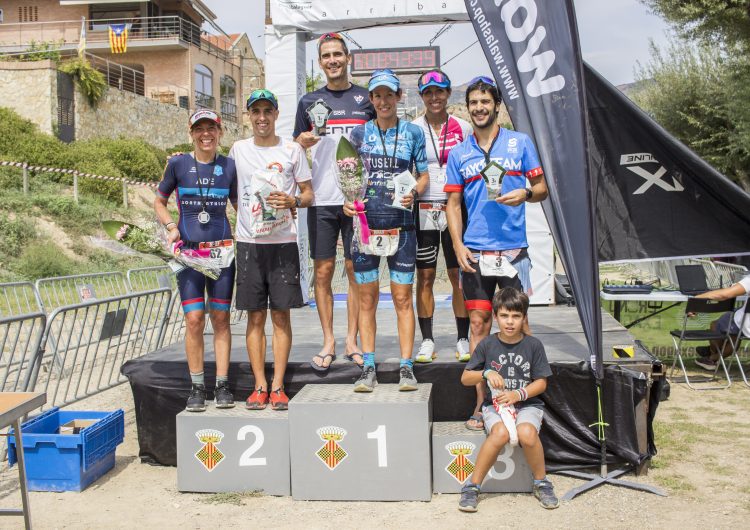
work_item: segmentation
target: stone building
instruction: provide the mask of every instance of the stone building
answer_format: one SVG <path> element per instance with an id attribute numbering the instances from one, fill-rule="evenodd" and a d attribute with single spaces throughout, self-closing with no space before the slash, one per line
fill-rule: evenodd
<path id="1" fill-rule="evenodd" d="M 226 35 L 215 23 L 216 15 L 200 0 L 156 0 L 137 2 L 115 2 L 105 0 L 0 0 L 0 53 L 22 53 L 34 43 L 51 43 L 64 52 L 73 53 L 78 49 L 84 27 L 87 54 L 93 66 L 106 74 L 110 86 L 190 110 L 200 107 L 210 108 L 220 112 L 224 121 L 241 125 L 246 85 L 263 86 L 263 65 L 256 56 L 246 35 Z M 109 25 L 128 23 L 127 52 L 116 54 L 110 52 Z"/>

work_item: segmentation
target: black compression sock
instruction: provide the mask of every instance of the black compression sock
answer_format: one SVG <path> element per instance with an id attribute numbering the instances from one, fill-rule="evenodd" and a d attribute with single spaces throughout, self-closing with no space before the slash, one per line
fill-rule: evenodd
<path id="1" fill-rule="evenodd" d="M 455 318 L 457 329 L 457 336 L 458 340 L 463 339 L 468 339 L 469 335 L 470 323 L 470 319 L 467 317 L 457 317 Z"/>
<path id="2" fill-rule="evenodd" d="M 432 324 L 433 318 L 431 317 L 418 317 L 418 321 L 423 340 L 429 339 L 434 341 L 433 336 L 433 328 Z"/>

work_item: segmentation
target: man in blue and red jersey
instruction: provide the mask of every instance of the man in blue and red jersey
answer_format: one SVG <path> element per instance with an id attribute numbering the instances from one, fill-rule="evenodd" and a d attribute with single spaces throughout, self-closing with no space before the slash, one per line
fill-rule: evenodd
<path id="1" fill-rule="evenodd" d="M 296 115 L 294 138 L 304 149 L 311 149 L 312 161 L 312 183 L 315 199 L 313 205 L 307 210 L 307 217 L 311 256 L 314 261 L 314 271 L 315 299 L 323 334 L 323 345 L 321 350 L 311 361 L 312 368 L 323 372 L 327 371 L 335 356 L 335 339 L 333 331 L 333 297 L 331 285 L 335 267 L 337 241 L 341 232 L 347 276 L 349 280 L 348 301 L 348 329 L 345 347 L 346 358 L 362 365 L 361 351 L 357 344 L 358 322 L 358 300 L 351 259 L 352 220 L 343 214 L 344 197 L 337 183 L 335 158 L 338 141 L 342 135 L 348 138 L 353 128 L 374 118 L 375 114 L 366 89 L 353 84 L 349 81 L 347 68 L 352 58 L 344 40 L 339 33 L 326 33 L 318 40 L 319 64 L 327 79 L 325 86 L 303 96 L 299 103 Z M 306 110 L 321 99 L 331 110 L 324 136 L 317 136 Z"/>
<path id="2" fill-rule="evenodd" d="M 469 313 L 471 329 L 470 347 L 472 352 L 478 343 L 489 334 L 491 327 L 492 299 L 496 288 L 513 287 L 531 294 L 530 275 L 531 264 L 527 250 L 525 203 L 543 201 L 547 196 L 547 187 L 537 153 L 532 141 L 526 134 L 501 128 L 497 124 L 500 96 L 493 80 L 486 77 L 478 77 L 469 82 L 466 93 L 466 103 L 475 133 L 466 141 L 452 150 L 448 158 L 446 191 L 448 195 L 447 218 L 452 241 L 461 272 L 461 283 L 466 307 Z M 477 385 L 478 405 L 466 426 L 480 431 L 483 427 L 480 410 L 484 397 L 484 386 Z M 462 201 L 467 211 L 467 227 L 463 235 Z"/>
<path id="3" fill-rule="evenodd" d="M 185 248 L 214 248 L 221 257 L 223 266 L 219 278 L 213 281 L 194 269 L 185 268 L 176 275 L 186 323 L 185 347 L 192 386 L 186 409 L 193 412 L 204 411 L 206 395 L 204 373 L 204 358 L 205 298 L 208 293 L 208 307 L 213 329 L 216 366 L 215 402 L 218 408 L 230 408 L 234 406 L 233 396 L 228 387 L 228 374 L 231 340 L 229 313 L 233 294 L 235 270 L 232 233 L 226 213 L 227 200 L 237 209 L 237 177 L 234 161 L 216 153 L 222 133 L 220 117 L 212 110 L 200 109 L 189 118 L 190 135 L 194 145 L 194 152 L 171 157 L 168 162 L 154 202 L 154 209 L 158 219 L 168 231 L 168 241 L 172 243 L 182 240 Z M 174 191 L 179 214 L 178 222 L 174 222 L 167 208 L 168 199 Z"/>
<path id="4" fill-rule="evenodd" d="M 390 287 L 396 315 L 401 357 L 399 391 L 417 390 L 417 381 L 414 377 L 412 355 L 415 325 L 412 295 L 417 247 L 413 210 L 414 201 L 427 186 L 429 179 L 424 134 L 419 126 L 399 120 L 397 113 L 397 105 L 402 95 L 398 78 L 388 69 L 374 71 L 369 81 L 369 96 L 377 113 L 377 118 L 357 127 L 351 132 L 352 143 L 360 155 L 368 178 L 365 215 L 371 231 L 369 245 L 360 245 L 352 254 L 355 278 L 360 290 L 359 326 L 364 360 L 363 371 L 354 388 L 355 392 L 372 392 L 377 384 L 375 370 L 375 349 L 376 315 L 379 297 L 379 269 L 381 258 L 386 256 L 390 273 Z M 413 167 L 416 172 L 410 178 L 417 183 L 410 193 L 398 193 L 402 180 Z M 345 203 L 344 210 L 349 217 L 358 213 L 353 204 Z"/>

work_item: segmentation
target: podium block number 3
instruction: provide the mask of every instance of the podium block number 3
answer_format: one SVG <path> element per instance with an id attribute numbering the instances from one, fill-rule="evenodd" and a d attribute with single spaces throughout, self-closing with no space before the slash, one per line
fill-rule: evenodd
<path id="1" fill-rule="evenodd" d="M 379 425 L 374 431 L 367 433 L 367 438 L 377 440 L 378 462 L 378 467 L 388 467 L 387 458 L 386 425 Z"/>
<path id="2" fill-rule="evenodd" d="M 499 480 L 504 480 L 510 478 L 515 471 L 515 463 L 512 459 L 514 448 L 510 444 L 506 444 L 498 456 L 496 461 L 503 463 L 505 467 L 504 471 L 500 473 L 495 472 L 495 467 L 491 468 L 489 472 L 490 477 Z"/>
<path id="3" fill-rule="evenodd" d="M 263 466 L 267 465 L 267 459 L 264 457 L 251 457 L 260 450 L 264 443 L 264 435 L 262 430 L 258 427 L 254 425 L 245 425 L 239 429 L 237 436 L 237 441 L 244 441 L 249 433 L 255 436 L 254 441 L 242 454 L 239 462 L 239 466 Z"/>

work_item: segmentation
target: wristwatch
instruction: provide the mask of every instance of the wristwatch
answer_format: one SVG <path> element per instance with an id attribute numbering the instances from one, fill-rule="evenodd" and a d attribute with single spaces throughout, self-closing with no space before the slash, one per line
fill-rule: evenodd
<path id="1" fill-rule="evenodd" d="M 526 191 L 526 200 L 527 202 L 532 198 L 533 194 L 532 190 L 531 188 L 527 188 Z"/>
<path id="2" fill-rule="evenodd" d="M 299 196 L 295 196 L 294 198 L 295 202 L 295 207 L 297 208 L 301 208 L 302 202 L 301 198 Z"/>

